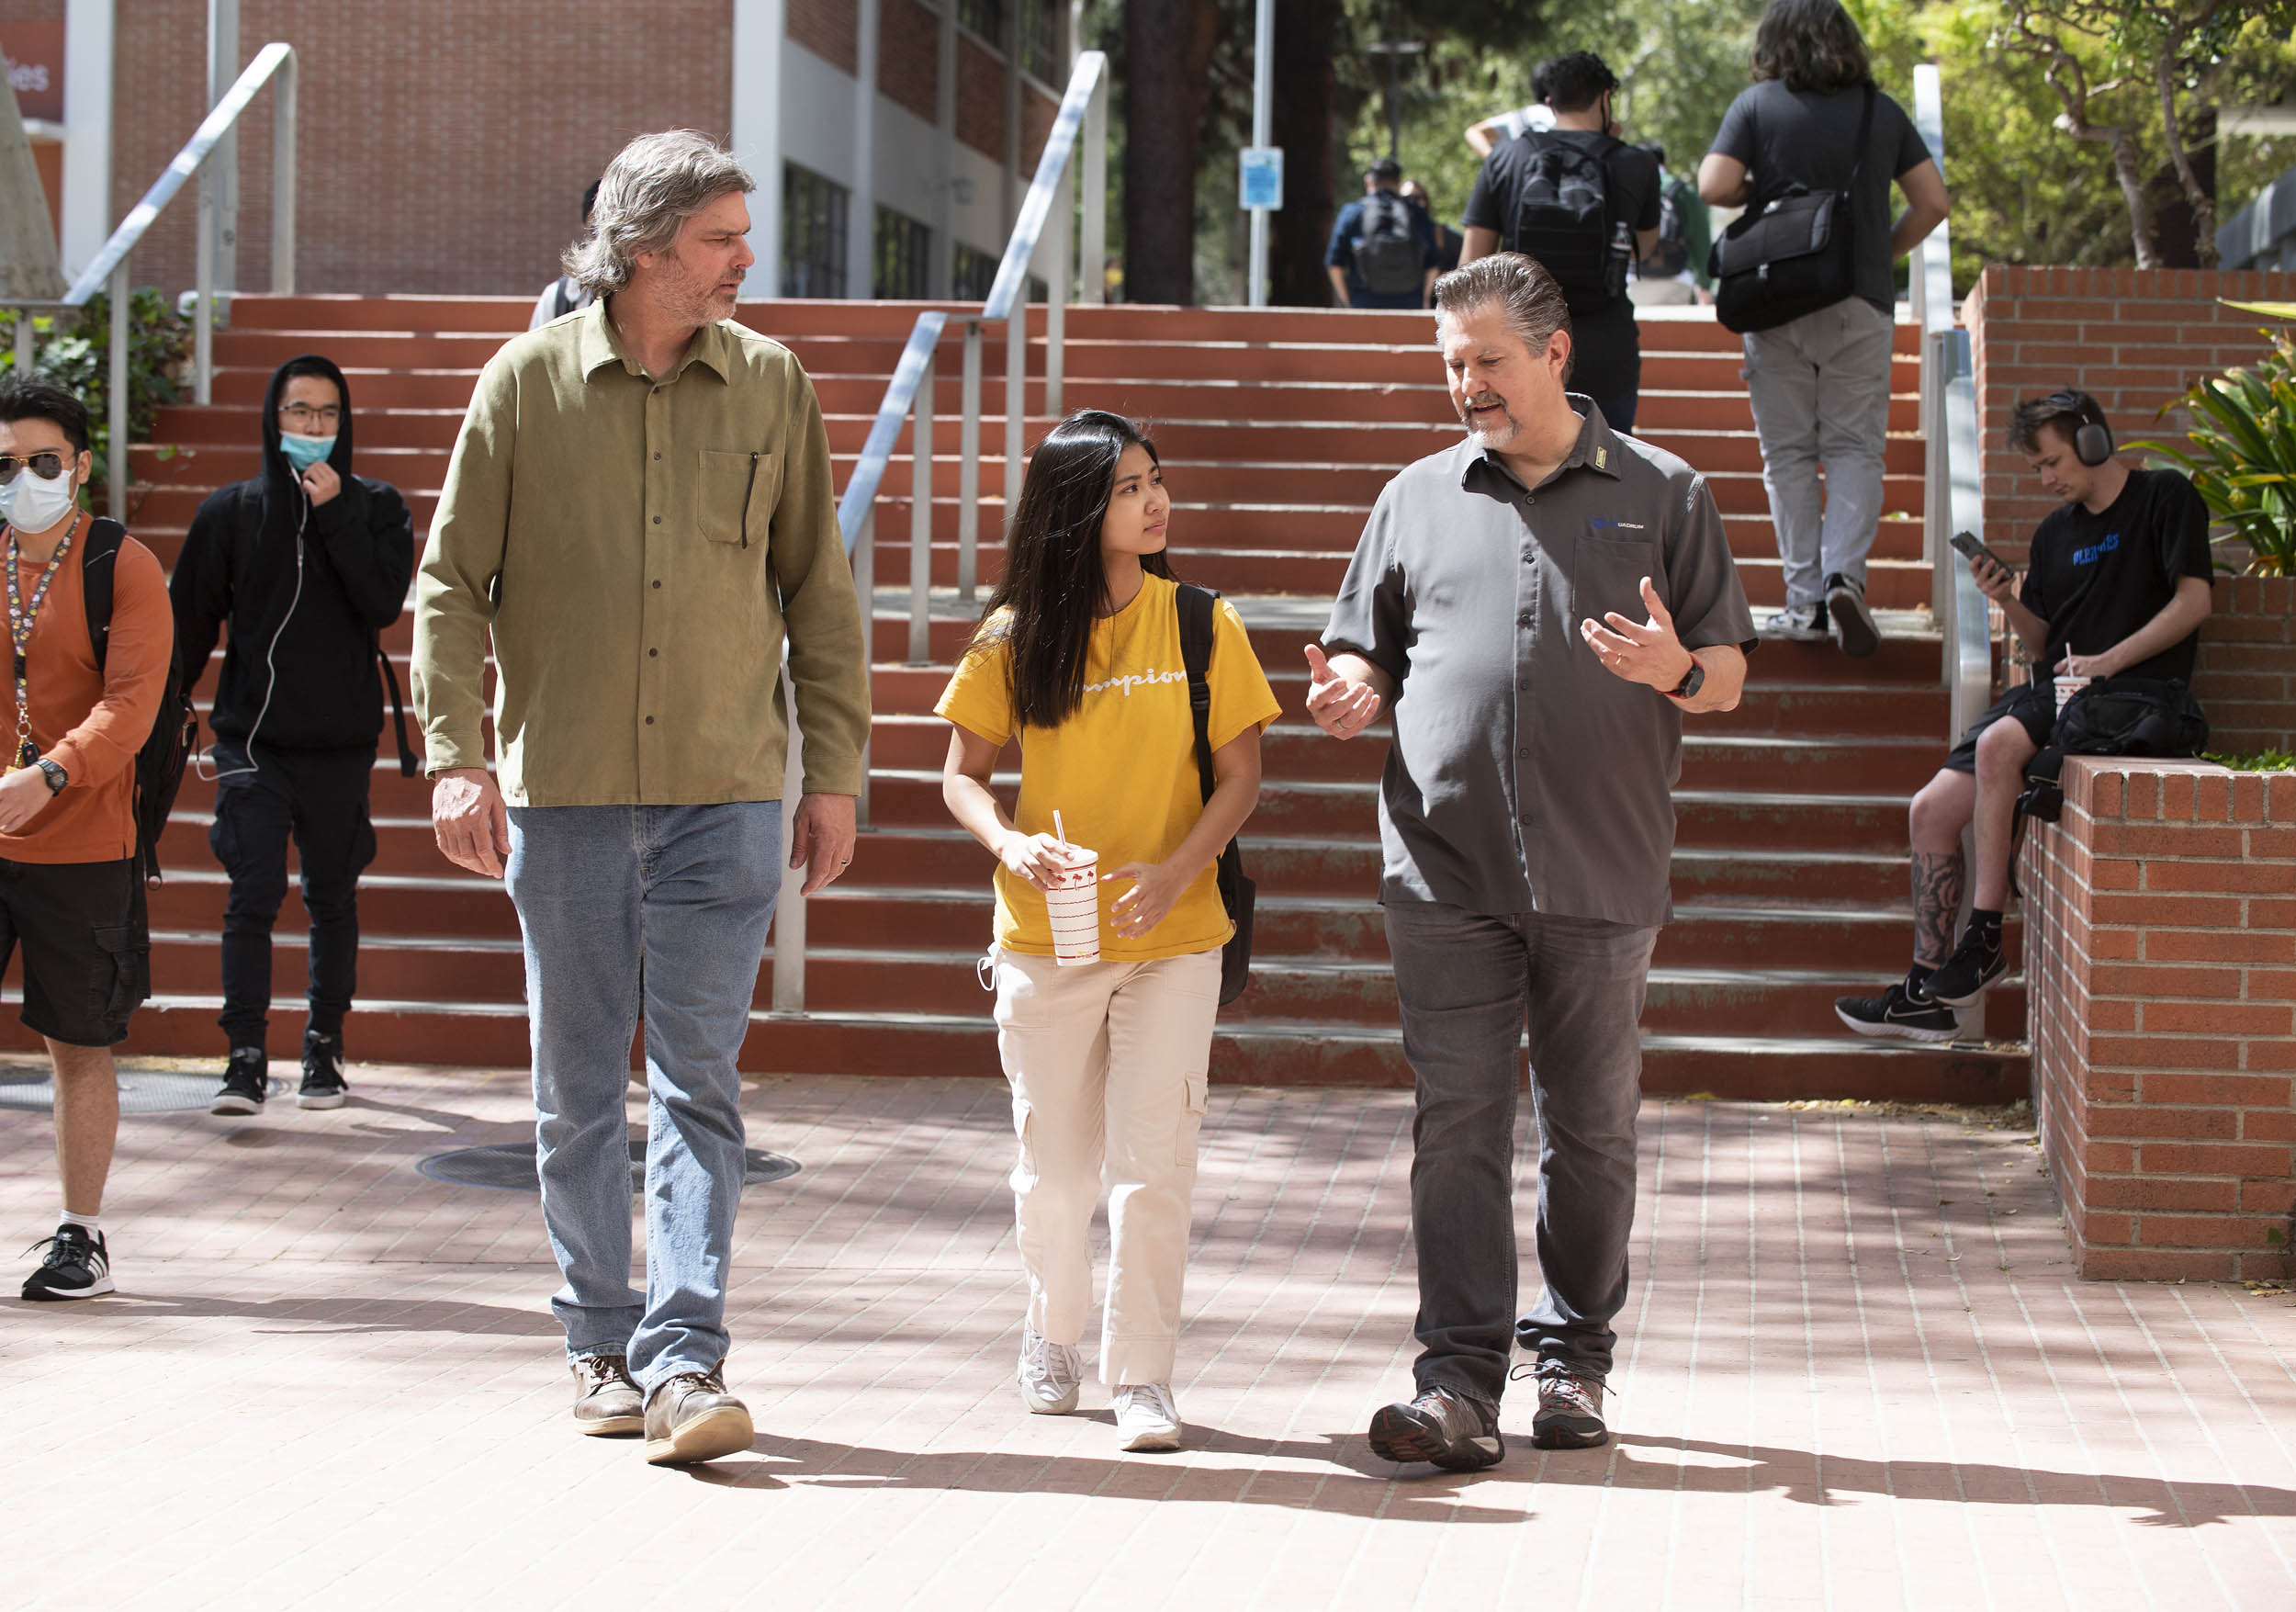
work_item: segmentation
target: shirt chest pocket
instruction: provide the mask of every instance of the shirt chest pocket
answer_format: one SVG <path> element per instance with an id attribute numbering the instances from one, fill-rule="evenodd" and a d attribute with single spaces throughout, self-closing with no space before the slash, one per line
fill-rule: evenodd
<path id="1" fill-rule="evenodd" d="M 701 450 L 699 457 L 698 494 L 698 524 L 703 535 L 711 542 L 746 547 L 765 541 L 778 495 L 781 471 L 778 455 L 764 453 Z"/>
<path id="2" fill-rule="evenodd" d="M 1649 615 L 1638 588 L 1646 575 L 1660 583 L 1662 599 L 1665 591 L 1656 546 L 1645 532 L 1606 524 L 1593 529 L 1578 538 L 1572 569 L 1572 612 L 1575 618 L 1601 620 L 1613 611 L 1638 623 Z"/>

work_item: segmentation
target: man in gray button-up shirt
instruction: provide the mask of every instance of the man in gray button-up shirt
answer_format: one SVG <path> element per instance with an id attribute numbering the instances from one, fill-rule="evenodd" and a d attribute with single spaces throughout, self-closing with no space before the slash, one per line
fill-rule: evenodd
<path id="1" fill-rule="evenodd" d="M 1540 1392 L 1533 1441 L 1546 1449 L 1593 1446 L 1608 1437 L 1601 1405 L 1625 1295 L 1635 1193 L 1640 1013 L 1656 929 L 1666 921 L 1683 715 L 1735 706 L 1755 631 L 1705 480 L 1679 458 L 1610 430 L 1591 400 L 1567 392 L 1571 337 L 1562 294 L 1535 261 L 1511 253 L 1479 261 L 1437 282 L 1438 338 L 1467 439 L 1400 472 L 1378 500 L 1311 666 L 1311 713 L 1334 737 L 1351 738 L 1390 705 L 1395 734 L 1381 788 L 1382 887 L 1405 1041 L 1418 1088 L 1412 1207 L 1420 1272 L 1418 1396 L 1374 1417 L 1372 1447 L 1386 1457 L 1467 1471 L 1502 1458 L 1497 1413 L 1514 1342 L 1534 1357 Z M 1542 1146 L 1537 1243 L 1547 1291 L 1517 1322 L 1512 1144 L 1520 1041 L 1527 1020 Z"/>

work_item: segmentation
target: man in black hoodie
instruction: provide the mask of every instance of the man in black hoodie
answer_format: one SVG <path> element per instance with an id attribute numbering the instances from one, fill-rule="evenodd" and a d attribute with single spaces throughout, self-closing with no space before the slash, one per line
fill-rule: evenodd
<path id="1" fill-rule="evenodd" d="M 400 693 L 377 636 L 402 614 L 414 559 L 409 506 L 389 483 L 354 475 L 352 416 L 344 377 L 332 361 L 307 354 L 276 372 L 264 406 L 262 473 L 213 493 L 197 512 L 170 585 L 186 691 L 197 685 L 224 622 L 231 626 L 210 718 L 218 786 L 210 844 L 231 881 L 222 935 L 223 1026 L 231 1051 L 213 1113 L 257 1113 L 268 1094 L 266 1033 L 272 979 L 271 930 L 287 889 L 286 855 L 290 835 L 298 852 L 302 897 L 311 921 L 300 1107 L 334 1108 L 345 1101 L 342 1027 L 355 988 L 357 876 L 376 853 L 368 792 L 382 725 L 382 681 L 388 679 L 395 711 Z M 403 772 L 414 771 L 402 716 L 396 731 Z"/>

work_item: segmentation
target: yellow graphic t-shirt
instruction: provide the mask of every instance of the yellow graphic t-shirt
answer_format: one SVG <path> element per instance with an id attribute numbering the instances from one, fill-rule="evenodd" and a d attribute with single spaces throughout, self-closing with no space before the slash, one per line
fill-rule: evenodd
<path id="1" fill-rule="evenodd" d="M 1070 842 L 1097 851 L 1103 875 L 1126 862 L 1159 862 L 1172 853 L 1202 815 L 1202 800 L 1173 581 L 1151 575 L 1128 606 L 1092 627 L 1081 706 L 1056 728 L 1021 728 L 1021 784 L 1013 819 L 1021 834 L 1055 833 L 1053 812 L 1059 810 Z M 1210 862 L 1160 924 L 1141 938 L 1120 937 L 1109 919 L 1112 901 L 1131 886 L 1126 880 L 1101 885 L 1101 955 L 1105 960 L 1147 961 L 1187 954 L 1224 945 L 1232 930 Z M 1254 727 L 1264 729 L 1281 711 L 1232 607 L 1223 599 L 1215 607 L 1213 648 L 1209 669 L 1210 741 L 1215 750 Z M 935 707 L 937 715 L 1002 747 L 1015 733 L 1006 645 L 995 642 L 964 658 Z M 1043 893 L 999 863 L 995 875 L 996 944 L 1013 953 L 1051 956 L 1053 948 Z"/>

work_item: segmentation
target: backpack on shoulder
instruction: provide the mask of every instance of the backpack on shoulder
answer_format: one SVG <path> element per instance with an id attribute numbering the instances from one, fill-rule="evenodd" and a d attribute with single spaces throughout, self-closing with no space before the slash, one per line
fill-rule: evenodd
<path id="1" fill-rule="evenodd" d="M 1643 278 L 1654 280 L 1674 279 L 1689 267 L 1690 254 L 1682 201 L 1683 190 L 1681 181 L 1669 179 L 1661 187 L 1659 237 L 1649 255 L 1638 260 L 1638 271 Z"/>
<path id="2" fill-rule="evenodd" d="M 1534 258 L 1557 280 L 1573 314 L 1598 312 L 1625 293 L 1628 253 L 1618 250 L 1608 195 L 1604 159 L 1622 143 L 1606 135 L 1593 148 L 1531 130 L 1516 137 L 1530 149 L 1503 244 Z"/>
<path id="3" fill-rule="evenodd" d="M 133 806 L 137 833 L 136 862 L 146 882 L 155 884 L 163 879 L 156 849 L 179 791 L 187 761 L 197 740 L 197 721 L 186 690 L 180 651 L 171 643 L 169 664 L 152 728 L 137 753 L 133 767 Z M 86 625 L 99 677 L 105 671 L 113 611 L 117 557 L 128 534 L 118 522 L 100 517 L 93 521 L 81 560 Z"/>
<path id="4" fill-rule="evenodd" d="M 1414 293 L 1421 289 L 1425 269 L 1425 254 L 1412 228 L 1409 205 L 1392 191 L 1377 191 L 1366 199 L 1351 249 L 1356 274 L 1369 291 L 1384 296 Z"/>
<path id="5" fill-rule="evenodd" d="M 1184 583 L 1177 586 L 1176 603 L 1194 729 L 1195 749 L 1202 796 L 1208 802 L 1217 787 L 1209 727 L 1210 702 L 1208 678 L 1214 637 L 1216 592 Z M 1248 985 L 1255 886 L 1244 872 L 1239 844 L 1232 838 L 1218 858 L 1216 877 L 1223 906 L 1234 925 L 1234 932 L 1222 950 L 1220 1003 L 1223 1006 L 1237 1000 Z"/>
<path id="6" fill-rule="evenodd" d="M 1851 176 L 1840 191 L 1815 191 L 1798 183 L 1742 213 L 1713 244 L 1708 266 L 1716 283 L 1716 319 L 1724 327 L 1738 334 L 1768 330 L 1847 299 L 1856 293 L 1851 199 L 1870 141 L 1876 92 L 1870 85 L 1865 89 Z"/>

